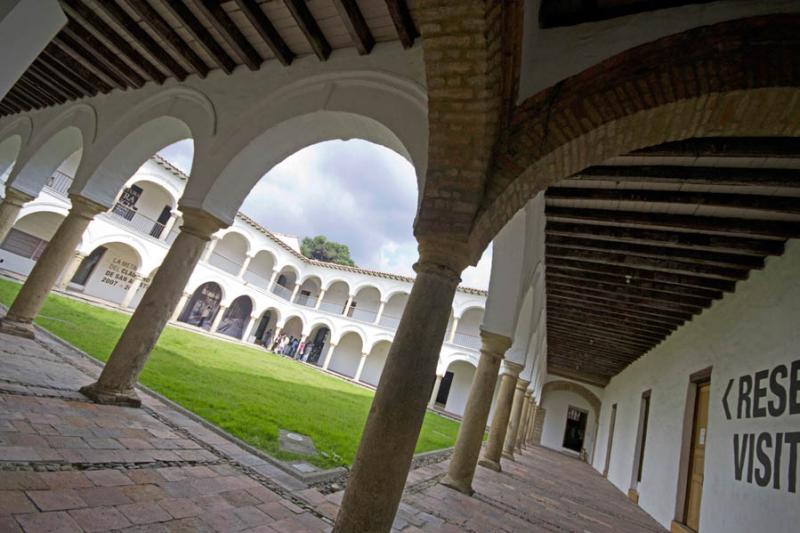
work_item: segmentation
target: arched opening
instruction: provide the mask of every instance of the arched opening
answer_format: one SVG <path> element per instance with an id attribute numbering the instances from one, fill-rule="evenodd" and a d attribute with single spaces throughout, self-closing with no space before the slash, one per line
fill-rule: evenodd
<path id="1" fill-rule="evenodd" d="M 359 289 L 352 301 L 351 305 L 347 312 L 347 316 L 360 321 L 370 323 L 374 323 L 377 317 L 377 313 L 379 309 L 381 297 L 380 291 L 376 288 L 371 286 L 366 286 Z"/>
<path id="2" fill-rule="evenodd" d="M 474 365 L 469 362 L 462 360 L 458 360 L 451 363 L 448 367 L 442 380 L 435 400 L 435 404 L 446 412 L 459 416 L 463 416 L 464 411 L 476 369 Z"/>
<path id="3" fill-rule="evenodd" d="M 280 316 L 279 312 L 274 308 L 270 308 L 262 313 L 254 330 L 253 337 L 253 342 L 258 345 L 261 345 L 269 349 L 270 349 L 275 338 L 276 325 Z"/>
<path id="4" fill-rule="evenodd" d="M 336 281 L 328 286 L 321 303 L 319 309 L 326 312 L 338 315 L 342 315 L 349 296 L 350 287 L 345 281 Z"/>
<path id="5" fill-rule="evenodd" d="M 243 277 L 246 282 L 259 288 L 265 290 L 269 290 L 269 285 L 272 274 L 275 267 L 275 256 L 269 251 L 265 250 L 261 250 L 252 258 Z"/>
<path id="6" fill-rule="evenodd" d="M 475 349 L 480 349 L 481 344 L 480 337 L 480 326 L 483 320 L 484 309 L 480 308 L 471 308 L 463 312 L 459 320 L 453 338 L 453 343 L 460 346 Z"/>
<path id="7" fill-rule="evenodd" d="M 31 147 L 27 147 L 27 156 L 17 160 L 7 179 L 6 185 L 12 185 L 16 189 L 36 197 L 45 185 L 47 185 L 54 176 L 57 170 L 72 154 L 77 154 L 77 160 L 80 161 L 84 142 L 82 130 L 76 126 L 69 126 L 55 132 L 49 132 L 51 137 L 44 139 L 32 139 L 30 143 L 35 143 L 35 151 L 30 152 Z M 64 192 L 71 184 L 71 180 L 60 183 L 59 189 Z"/>
<path id="8" fill-rule="evenodd" d="M 293 357 L 297 354 L 302 335 L 303 327 L 303 321 L 299 316 L 294 316 L 287 319 L 278 336 L 274 342 L 275 344 L 274 352 L 280 354 Z"/>
<path id="9" fill-rule="evenodd" d="M 247 239 L 241 234 L 234 232 L 229 232 L 217 241 L 209 258 L 208 263 L 232 275 L 237 276 L 241 270 L 243 264 L 249 247 Z"/>
<path id="10" fill-rule="evenodd" d="M 63 220 L 65 215 L 52 212 L 37 212 L 22 217 L 14 225 L 0 246 L 0 268 L 25 275 L 29 274 L 34 265 Z"/>
<path id="11" fill-rule="evenodd" d="M 290 266 L 285 266 L 280 271 L 272 288 L 272 292 L 283 299 L 289 301 L 295 288 L 298 276 L 297 270 Z"/>
<path id="12" fill-rule="evenodd" d="M 116 242 L 110 242 L 97 247 L 87 256 L 83 260 L 70 281 L 72 287 L 82 287 L 83 294 L 114 303 L 122 303 L 138 275 L 138 270 L 141 260 L 138 252 L 127 244 Z"/>
<path id="13" fill-rule="evenodd" d="M 249 296 L 243 295 L 236 298 L 225 311 L 219 324 L 216 331 L 221 334 L 235 338 L 242 339 L 244 332 L 250 321 L 253 308 L 253 301 Z"/>
<path id="14" fill-rule="evenodd" d="M 331 330 L 326 324 L 318 324 L 313 327 L 307 339 L 304 354 L 304 360 L 309 363 L 319 366 L 323 365 L 323 358 L 329 349 L 331 337 Z"/>
<path id="15" fill-rule="evenodd" d="M 384 311 L 381 317 L 380 325 L 394 330 L 398 327 L 401 318 L 408 300 L 408 293 L 396 293 L 388 299 L 385 305 Z"/>
<path id="16" fill-rule="evenodd" d="M 341 338 L 334 349 L 328 369 L 334 372 L 353 379 L 356 374 L 363 350 L 363 339 L 357 332 L 347 332 Z"/>
<path id="17" fill-rule="evenodd" d="M 210 331 L 211 326 L 218 311 L 223 296 L 222 289 L 216 282 L 206 282 L 197 288 L 194 292 L 191 298 L 184 308 L 178 320 L 185 323 Z"/>
<path id="18" fill-rule="evenodd" d="M 296 297 L 294 303 L 308 307 L 315 307 L 318 301 L 322 283 L 318 276 L 310 276 L 303 281 L 300 286 Z"/>
<path id="19" fill-rule="evenodd" d="M 377 386 L 387 358 L 389 350 L 391 347 L 391 341 L 383 340 L 374 344 L 370 351 L 365 363 L 362 373 L 360 381 L 369 384 L 373 386 Z"/>
<path id="20" fill-rule="evenodd" d="M 111 219 L 135 230 L 140 233 L 158 239 L 162 238 L 165 227 L 170 218 L 175 207 L 175 199 L 164 187 L 151 181 L 138 180 L 128 184 L 120 193 L 110 211 Z"/>
<path id="21" fill-rule="evenodd" d="M 0 184 L 4 184 L 12 171 L 16 160 L 19 154 L 22 143 L 22 137 L 18 134 L 8 136 L 0 142 Z M 4 192 L 4 186 L 0 190 Z"/>
<path id="22" fill-rule="evenodd" d="M 544 446 L 564 452 L 578 455 L 591 463 L 598 425 L 601 402 L 597 396 L 585 387 L 577 383 L 561 380 L 547 382 L 542 389 L 540 407 L 545 415 L 541 433 L 540 443 Z"/>

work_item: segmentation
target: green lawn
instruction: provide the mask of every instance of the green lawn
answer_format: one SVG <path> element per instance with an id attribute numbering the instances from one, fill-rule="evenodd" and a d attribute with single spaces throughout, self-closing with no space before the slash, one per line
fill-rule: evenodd
<path id="1" fill-rule="evenodd" d="M 277 438 L 279 427 L 311 436 L 323 455 L 310 461 L 321 467 L 349 465 L 353 460 L 373 395 L 370 391 L 324 374 L 316 370 L 262 350 L 220 341 L 169 326 L 162 335 L 141 376 L 141 382 L 252 445 L 282 459 L 292 459 L 292 455 L 279 452 Z M 128 320 L 128 315 L 94 306 L 57 295 L 50 295 L 36 323 L 98 359 L 106 360 Z M 418 453 L 453 446 L 458 427 L 456 422 L 428 412 L 416 449 Z M 18 283 L 0 279 L 0 301 L 9 306 L 19 288 Z"/>

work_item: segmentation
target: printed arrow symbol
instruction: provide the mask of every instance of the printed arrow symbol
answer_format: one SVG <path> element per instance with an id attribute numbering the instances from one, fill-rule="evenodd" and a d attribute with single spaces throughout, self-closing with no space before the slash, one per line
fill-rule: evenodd
<path id="1" fill-rule="evenodd" d="M 722 401 L 725 413 L 727 420 L 731 420 L 731 415 L 728 403 L 728 396 L 731 390 L 732 386 L 734 382 L 734 379 L 730 379 L 725 392 L 723 396 Z"/>

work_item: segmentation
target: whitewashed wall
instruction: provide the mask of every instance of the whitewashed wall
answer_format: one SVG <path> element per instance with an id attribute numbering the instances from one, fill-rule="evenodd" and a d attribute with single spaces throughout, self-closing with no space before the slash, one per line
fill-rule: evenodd
<path id="1" fill-rule="evenodd" d="M 800 515 L 797 493 L 788 492 L 788 470 L 792 449 L 783 444 L 778 488 L 773 488 L 773 478 L 767 487 L 735 479 L 734 456 L 734 434 L 769 432 L 775 440 L 775 433 L 800 432 L 800 404 L 796 414 L 745 419 L 736 419 L 738 381 L 733 382 L 729 398 L 733 419 L 726 419 L 722 398 L 730 381 L 784 364 L 790 374 L 792 362 L 800 358 L 800 241 L 789 241 L 784 256 L 769 258 L 764 270 L 753 272 L 747 281 L 739 282 L 736 292 L 725 297 L 611 380 L 605 390 L 597 449 L 593 465 L 598 471 L 604 468 L 611 405 L 618 404 L 608 479 L 626 493 L 631 480 L 641 392 L 652 389 L 650 414 L 639 504 L 667 528 L 675 516 L 678 481 L 681 444 L 690 375 L 711 365 L 711 389 L 705 463 L 705 472 L 700 529 L 708 532 L 797 531 Z M 778 400 L 767 379 L 761 383 L 766 389 L 761 405 Z M 795 401 L 799 403 L 800 375 L 796 375 Z M 775 449 L 766 448 L 767 460 L 772 464 Z M 757 456 L 752 465 L 763 474 L 763 468 Z M 790 377 L 776 380 L 788 389 Z M 800 362 L 794 368 L 800 374 Z"/>

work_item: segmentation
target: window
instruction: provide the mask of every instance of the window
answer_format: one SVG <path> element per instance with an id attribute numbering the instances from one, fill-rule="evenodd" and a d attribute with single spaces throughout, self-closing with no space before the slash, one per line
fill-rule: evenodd
<path id="1" fill-rule="evenodd" d="M 12 228 L 3 242 L 0 248 L 9 252 L 35 261 L 38 260 L 48 242 L 42 239 L 16 229 Z"/>

